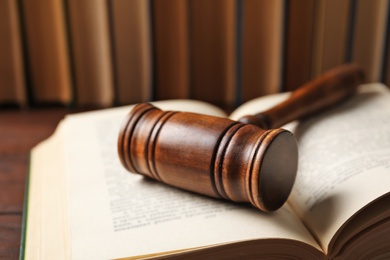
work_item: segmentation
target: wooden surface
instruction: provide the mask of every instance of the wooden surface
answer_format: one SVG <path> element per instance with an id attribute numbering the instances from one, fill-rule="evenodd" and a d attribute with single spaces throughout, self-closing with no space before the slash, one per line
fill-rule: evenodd
<path id="1" fill-rule="evenodd" d="M 18 259 L 19 255 L 24 197 L 25 185 L 29 154 L 30 149 L 38 143 L 51 135 L 58 123 L 68 111 L 63 108 L 56 108 L 54 109 L 46 109 L 22 111 L 18 110 L 0 110 L 0 259 Z"/>

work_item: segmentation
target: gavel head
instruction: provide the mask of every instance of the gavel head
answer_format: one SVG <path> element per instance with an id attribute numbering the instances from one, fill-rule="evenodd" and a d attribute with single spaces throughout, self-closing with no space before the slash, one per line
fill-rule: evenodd
<path id="1" fill-rule="evenodd" d="M 217 198 L 222 198 L 238 202 L 249 202 L 263 211 L 273 211 L 282 206 L 287 199 L 293 186 L 297 170 L 298 151 L 296 139 L 289 131 L 282 129 L 265 130 L 253 125 L 245 124 L 224 118 L 185 112 L 163 111 L 147 103 L 136 105 L 127 116 L 122 126 L 118 140 L 118 151 L 121 162 L 125 168 L 131 172 L 140 174 L 176 187 Z"/>

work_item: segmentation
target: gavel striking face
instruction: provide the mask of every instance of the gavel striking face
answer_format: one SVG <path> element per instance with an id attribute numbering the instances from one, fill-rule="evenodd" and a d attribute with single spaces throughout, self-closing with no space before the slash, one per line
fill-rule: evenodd
<path id="1" fill-rule="evenodd" d="M 239 122 L 224 118 L 187 112 L 163 111 L 147 103 L 136 105 L 125 119 L 118 138 L 118 151 L 121 162 L 126 169 L 176 187 L 217 198 L 221 198 L 237 202 L 248 202 L 263 211 L 275 211 L 283 205 L 291 192 L 296 177 L 298 162 L 298 150 L 297 143 L 292 133 L 279 127 L 291 121 L 304 118 L 319 112 L 340 102 L 353 94 L 357 86 L 363 82 L 363 73 L 356 65 L 344 65 L 326 73 L 296 90 L 288 100 L 270 109 L 258 114 L 241 118 Z"/>

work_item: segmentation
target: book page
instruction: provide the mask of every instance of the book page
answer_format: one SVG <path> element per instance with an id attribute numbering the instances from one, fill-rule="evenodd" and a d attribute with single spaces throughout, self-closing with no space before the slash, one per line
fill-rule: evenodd
<path id="1" fill-rule="evenodd" d="M 61 123 L 53 135 L 32 149 L 29 167 L 28 184 L 26 191 L 28 200 L 24 202 L 27 204 L 24 214 L 28 216 L 25 224 L 26 232 L 26 237 L 22 244 L 25 243 L 25 247 L 21 249 L 21 259 L 59 259 L 60 255 L 64 259 L 70 259 L 69 248 L 68 218 L 67 211 L 67 196 L 63 196 L 67 193 L 66 186 L 62 184 L 65 182 L 64 174 L 63 133 Z M 50 240 L 50 247 L 46 244 Z"/>
<path id="2" fill-rule="evenodd" d="M 325 251 L 333 236 L 343 223 L 366 204 L 390 191 L 390 177 L 389 173 L 390 162 L 390 93 L 387 87 L 379 83 L 360 86 L 358 95 L 337 107 L 303 122 L 293 122 L 283 127 L 293 132 L 298 140 L 299 152 L 299 162 L 297 178 L 291 195 L 288 202 L 314 233 Z M 290 93 L 283 93 L 258 98 L 243 104 L 229 116 L 236 120 L 245 115 L 261 112 L 287 99 Z"/>
<path id="3" fill-rule="evenodd" d="M 187 192 L 161 184 L 138 175 L 126 172 L 120 164 L 117 154 L 116 145 L 120 125 L 128 109 L 119 109 L 68 116 L 64 123 L 66 160 L 69 190 L 69 221 L 71 228 L 71 254 L 73 259 L 102 259 L 126 257 L 158 253 L 261 238 L 277 238 L 296 239 L 320 249 L 314 239 L 287 205 L 274 213 L 268 214 L 261 212 L 250 205 L 240 205 Z M 161 103 L 164 108 L 183 110 L 189 108 L 181 103 Z M 217 111 L 208 111 L 217 115 L 222 115 Z M 198 107 L 194 106 L 195 111 L 199 111 Z"/>
<path id="4" fill-rule="evenodd" d="M 390 130 L 390 93 L 386 87 L 380 84 L 361 85 L 359 94 L 350 100 L 336 108 L 299 124 L 294 131 L 299 143 L 299 168 L 296 182 L 291 195 L 290 202 L 322 243 L 323 248 L 327 247 L 332 237 L 345 221 L 365 205 L 384 194 L 388 193 L 390 189 Z"/>

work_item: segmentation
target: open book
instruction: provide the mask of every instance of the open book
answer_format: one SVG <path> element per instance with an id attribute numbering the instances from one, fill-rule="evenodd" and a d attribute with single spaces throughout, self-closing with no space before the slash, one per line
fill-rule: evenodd
<path id="1" fill-rule="evenodd" d="M 369 84 L 360 86 L 358 95 L 337 107 L 303 122 L 293 122 L 286 126 L 298 139 L 300 157 L 297 179 L 290 197 L 282 208 L 272 213 L 264 213 L 248 204 L 236 204 L 191 193 L 164 185 L 135 174 L 130 174 L 123 169 L 118 159 L 116 144 L 121 123 L 131 106 L 84 113 L 67 116 L 60 124 L 53 135 L 32 150 L 26 206 L 25 232 L 21 257 L 29 259 L 95 259 L 165 257 L 179 258 L 236 257 L 248 258 L 252 257 L 318 259 L 328 258 L 371 259 L 375 257 L 390 258 L 390 91 L 382 84 Z M 154 102 L 155 105 L 165 110 L 183 110 L 225 117 L 224 111 L 205 103 L 186 100 Z M 259 98 L 242 105 L 229 116 L 234 119 L 263 110 L 285 99 L 290 94 L 284 93 Z"/>

